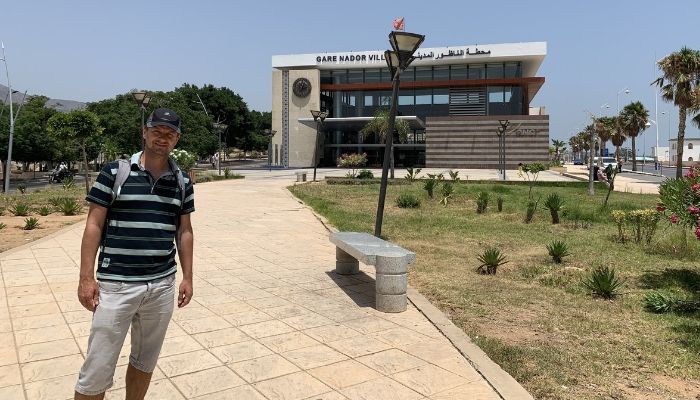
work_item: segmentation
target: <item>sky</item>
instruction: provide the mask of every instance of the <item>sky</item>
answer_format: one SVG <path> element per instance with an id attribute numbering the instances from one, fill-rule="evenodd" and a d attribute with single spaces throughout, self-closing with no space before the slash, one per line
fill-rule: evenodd
<path id="1" fill-rule="evenodd" d="M 670 132 L 674 138 L 678 125 L 678 108 L 658 98 L 658 120 L 655 111 L 655 88 L 649 85 L 659 74 L 654 61 L 685 46 L 700 50 L 700 0 L 601 0 L 576 1 L 503 0 L 499 2 L 466 0 L 444 1 L 307 1 L 208 1 L 156 0 L 150 1 L 0 0 L 0 39 L 5 45 L 12 88 L 55 98 L 89 102 L 110 98 L 134 88 L 169 91 L 185 82 L 228 87 L 242 96 L 252 110 L 267 111 L 271 109 L 271 55 L 287 54 L 383 50 L 389 47 L 387 40 L 393 18 L 404 16 L 407 31 L 426 35 L 423 47 L 433 47 L 539 41 L 547 42 L 547 56 L 537 75 L 545 77 L 545 83 L 531 105 L 545 106 L 550 118 L 550 138 L 566 140 L 589 123 L 589 113 L 611 115 L 630 102 L 640 100 L 659 124 L 658 137 L 660 147 L 666 144 Z M 638 143 L 649 155 L 658 135 L 654 125 L 640 136 Z M 685 137 L 700 137 L 699 129 L 689 126 Z M 0 83 L 7 84 L 3 70 Z"/>

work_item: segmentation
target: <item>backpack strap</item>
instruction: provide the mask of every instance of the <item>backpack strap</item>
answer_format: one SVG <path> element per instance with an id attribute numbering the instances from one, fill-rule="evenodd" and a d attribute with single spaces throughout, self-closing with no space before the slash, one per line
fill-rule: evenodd
<path id="1" fill-rule="evenodd" d="M 130 175 L 131 169 L 130 161 L 121 159 L 118 162 L 118 168 L 113 185 L 112 190 L 112 195 L 110 205 L 111 206 L 119 195 L 121 191 L 122 187 Z"/>
<path id="2" fill-rule="evenodd" d="M 175 175 L 177 180 L 177 184 L 180 191 L 181 200 L 180 209 L 181 211 L 184 207 L 186 195 L 186 188 L 184 180 L 184 176 L 178 165 L 170 158 L 168 159 L 169 166 L 171 170 Z"/>

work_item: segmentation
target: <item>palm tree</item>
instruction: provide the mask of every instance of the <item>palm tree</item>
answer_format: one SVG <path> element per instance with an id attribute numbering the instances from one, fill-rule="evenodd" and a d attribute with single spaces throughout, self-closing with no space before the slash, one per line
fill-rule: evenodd
<path id="1" fill-rule="evenodd" d="M 601 162 L 604 155 L 606 142 L 611 139 L 612 132 L 609 121 L 611 117 L 601 117 L 594 120 L 594 125 L 596 134 L 600 140 L 600 154 Z"/>
<path id="2" fill-rule="evenodd" d="M 564 141 L 562 140 L 552 139 L 552 143 L 555 151 L 555 161 L 559 162 L 560 161 L 561 153 L 562 152 L 566 150 L 566 145 Z"/>
<path id="3" fill-rule="evenodd" d="M 615 155 L 617 160 L 620 160 L 621 156 L 620 152 L 620 148 L 627 139 L 623 131 L 620 127 L 620 116 L 614 117 L 608 117 L 612 120 L 611 123 L 614 128 L 610 136 L 611 143 L 616 147 Z"/>
<path id="4" fill-rule="evenodd" d="M 581 154 L 580 153 L 582 149 L 582 146 L 580 142 L 580 138 L 576 135 L 575 135 L 571 137 L 570 137 L 568 142 L 570 147 L 571 147 L 575 159 L 579 159 L 581 158 Z"/>
<path id="5" fill-rule="evenodd" d="M 637 171 L 636 164 L 636 138 L 646 127 L 649 122 L 649 113 L 642 103 L 638 101 L 631 103 L 624 107 L 620 114 L 620 125 L 626 136 L 632 139 L 633 171 Z"/>
<path id="6" fill-rule="evenodd" d="M 677 143 L 676 179 L 682 178 L 682 169 L 685 127 L 688 111 L 694 112 L 700 109 L 700 51 L 684 47 L 678 52 L 674 52 L 657 62 L 663 75 L 651 83 L 660 87 L 663 100 L 672 102 L 679 107 L 679 121 Z M 694 120 L 700 122 L 696 116 Z"/>
<path id="7" fill-rule="evenodd" d="M 375 112 L 373 119 L 368 122 L 360 131 L 360 133 L 363 137 L 363 139 L 372 134 L 376 134 L 379 140 L 379 143 L 384 143 L 388 129 L 389 115 L 389 109 L 380 109 Z M 401 119 L 395 118 L 394 128 L 398 133 L 400 142 L 406 142 L 409 134 L 411 131 L 408 121 Z M 394 177 L 393 149 L 391 155 L 391 177 Z"/>
<path id="8" fill-rule="evenodd" d="M 589 153 L 590 147 L 590 131 L 591 127 L 587 126 L 584 130 L 580 131 L 577 135 L 580 145 L 581 151 L 584 151 L 584 163 L 588 164 Z"/>

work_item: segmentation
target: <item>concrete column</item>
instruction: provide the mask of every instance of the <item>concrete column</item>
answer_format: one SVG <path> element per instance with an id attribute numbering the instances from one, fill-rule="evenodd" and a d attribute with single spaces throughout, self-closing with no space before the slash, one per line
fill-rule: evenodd
<path id="1" fill-rule="evenodd" d="M 403 258 L 383 257 L 378 255 L 376 263 L 376 309 L 381 312 L 396 313 L 405 311 L 407 307 L 407 263 Z"/>
<path id="2" fill-rule="evenodd" d="M 338 247 L 336 247 L 336 273 L 343 275 L 348 275 L 355 274 L 359 273 L 359 262 L 355 258 L 344 251 Z"/>

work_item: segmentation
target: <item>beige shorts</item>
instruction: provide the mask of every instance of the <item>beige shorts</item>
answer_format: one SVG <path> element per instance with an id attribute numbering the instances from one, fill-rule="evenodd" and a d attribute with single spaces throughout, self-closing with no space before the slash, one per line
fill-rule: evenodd
<path id="1" fill-rule="evenodd" d="M 150 373 L 154 370 L 174 308 L 175 288 L 175 273 L 173 275 L 150 282 L 127 282 L 99 281 L 99 304 L 93 316 L 86 358 L 79 375 L 75 390 L 83 395 L 96 395 L 104 392 L 113 385 L 113 378 L 117 362 L 128 330 L 131 325 L 131 351 L 129 359 L 130 364 L 139 370 Z"/>

